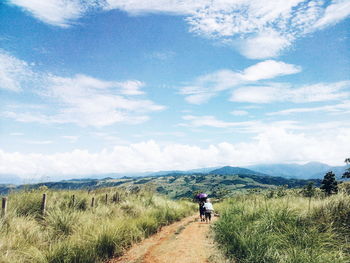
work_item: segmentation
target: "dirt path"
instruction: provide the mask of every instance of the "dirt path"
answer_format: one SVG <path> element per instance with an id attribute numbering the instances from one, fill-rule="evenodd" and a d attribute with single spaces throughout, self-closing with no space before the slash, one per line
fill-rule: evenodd
<path id="1" fill-rule="evenodd" d="M 215 253 L 215 246 L 208 236 L 209 228 L 209 224 L 199 222 L 198 216 L 192 216 L 184 219 L 171 225 L 163 227 L 161 231 L 153 236 L 134 246 L 123 256 L 120 258 L 111 260 L 110 263 L 202 263 L 209 262 L 208 258 Z"/>

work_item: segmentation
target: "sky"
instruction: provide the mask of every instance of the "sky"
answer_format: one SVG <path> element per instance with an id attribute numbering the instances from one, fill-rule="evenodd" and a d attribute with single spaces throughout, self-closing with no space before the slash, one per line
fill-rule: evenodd
<path id="1" fill-rule="evenodd" d="M 80 177 L 95 174 L 122 173 L 168 170 L 181 170 L 228 165 L 245 166 L 256 164 L 321 162 L 332 165 L 343 165 L 350 152 L 350 2 L 346 0 L 147 0 L 45 0 L 4 0 L 0 5 L 0 176 L 16 175 L 24 179 L 48 177 L 52 179 Z"/>

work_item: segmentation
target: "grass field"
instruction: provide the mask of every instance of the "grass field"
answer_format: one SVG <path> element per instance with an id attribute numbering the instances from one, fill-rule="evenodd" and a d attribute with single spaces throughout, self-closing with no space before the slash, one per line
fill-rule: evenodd
<path id="1" fill-rule="evenodd" d="M 8 209 L 6 217 L 0 218 L 0 262 L 30 262 L 51 263 L 72 262 L 79 263 L 100 262 L 111 257 L 121 255 L 125 249 L 158 231 L 160 227 L 171 223 L 193 213 L 196 206 L 188 201 L 172 201 L 147 191 L 140 191 L 133 193 L 119 190 L 119 202 L 116 197 L 114 189 L 100 189 L 94 192 L 80 191 L 50 191 L 44 189 L 33 191 L 25 191 L 8 195 Z M 45 217 L 41 215 L 41 200 L 44 190 L 47 195 L 47 209 Z M 96 199 L 93 209 L 91 205 L 92 196 Z M 107 205 L 105 198 L 107 192 L 108 196 Z M 73 204 L 72 194 L 76 196 Z"/>
<path id="2" fill-rule="evenodd" d="M 156 195 L 152 190 L 145 187 L 132 188 L 128 190 L 117 188 L 102 188 L 94 191 L 78 190 L 52 190 L 42 187 L 41 189 L 24 191 L 11 193 L 8 197 L 8 208 L 6 216 L 0 217 L 0 262 L 67 263 L 82 263 L 103 262 L 109 258 L 122 255 L 131 245 L 157 232 L 162 227 L 193 213 L 198 207 L 189 201 L 173 201 L 163 196 Z M 312 199 L 302 196 L 300 189 L 288 189 L 280 187 L 256 193 L 261 190 L 253 190 L 249 193 L 243 192 L 214 205 L 221 217 L 213 226 L 214 234 L 217 244 L 231 261 L 237 263 L 255 263 L 259 262 L 274 263 L 350 263 L 350 194 L 345 191 L 327 198 L 318 190 Z M 42 196 L 47 193 L 47 207 L 46 212 L 43 216 L 41 208 Z M 92 208 L 92 198 L 94 198 L 94 205 Z"/>
<path id="3" fill-rule="evenodd" d="M 214 227 L 215 238 L 219 245 L 227 256 L 234 262 L 255 263 L 259 262 L 274 263 L 350 263 L 350 196 L 344 193 L 325 198 L 320 196 L 311 199 L 302 197 L 295 190 L 283 196 L 275 197 L 263 194 L 240 195 L 226 200 L 217 207 L 221 215 Z"/>

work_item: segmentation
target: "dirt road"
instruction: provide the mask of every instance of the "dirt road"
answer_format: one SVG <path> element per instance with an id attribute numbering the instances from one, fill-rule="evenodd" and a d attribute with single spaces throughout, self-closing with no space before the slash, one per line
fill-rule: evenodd
<path id="1" fill-rule="evenodd" d="M 192 216 L 184 219 L 171 225 L 163 227 L 161 231 L 155 235 L 132 247 L 125 255 L 120 258 L 111 260 L 110 263 L 201 263 L 210 262 L 208 259 L 217 252 L 212 240 L 208 236 L 210 225 L 199 221 L 197 216 Z"/>

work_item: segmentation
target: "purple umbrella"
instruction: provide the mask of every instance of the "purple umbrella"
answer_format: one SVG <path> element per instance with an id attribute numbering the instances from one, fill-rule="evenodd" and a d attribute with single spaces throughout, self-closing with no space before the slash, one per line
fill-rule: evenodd
<path id="1" fill-rule="evenodd" d="M 198 193 L 198 198 L 202 199 L 207 198 L 208 195 L 204 193 L 200 193 L 199 195 Z"/>

